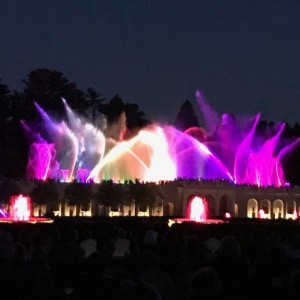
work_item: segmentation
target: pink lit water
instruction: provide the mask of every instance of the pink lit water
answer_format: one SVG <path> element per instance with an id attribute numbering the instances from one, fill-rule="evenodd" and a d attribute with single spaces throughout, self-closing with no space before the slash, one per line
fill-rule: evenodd
<path id="1" fill-rule="evenodd" d="M 33 141 L 30 148 L 27 170 L 27 177 L 45 180 L 49 178 L 53 178 L 68 182 L 73 180 L 86 181 L 92 180 L 97 183 L 109 179 L 118 182 L 138 179 L 142 181 L 152 181 L 173 180 L 177 178 L 194 179 L 223 179 L 239 184 L 250 184 L 262 186 L 281 186 L 285 184 L 284 172 L 281 163 L 281 158 L 297 145 L 296 141 L 287 145 L 278 151 L 279 139 L 285 125 L 281 125 L 274 135 L 257 143 L 256 130 L 260 114 L 248 119 L 245 126 L 228 113 L 220 117 L 207 105 L 201 93 L 197 92 L 196 96 L 203 113 L 207 120 L 208 127 L 207 131 L 199 128 L 182 132 L 172 126 L 157 124 L 144 128 L 131 138 L 126 140 L 122 139 L 123 135 L 117 132 L 110 137 L 106 137 L 102 128 L 98 128 L 78 117 L 64 101 L 67 113 L 68 120 L 59 123 L 54 121 L 41 107 L 36 104 L 38 110 L 48 131 L 47 139 L 23 122 L 23 126 Z M 120 118 L 115 130 L 124 130 L 126 126 L 126 120 Z M 210 139 L 213 135 L 215 140 Z"/>
<path id="2" fill-rule="evenodd" d="M 2 216 L 0 219 L 0 223 L 4 223 L 25 222 L 35 223 L 42 222 L 52 223 L 52 220 L 45 218 L 39 218 L 31 216 L 31 199 L 28 197 L 21 194 L 13 196 L 10 199 L 10 215 L 7 216 L 0 208 L 0 212 Z"/>

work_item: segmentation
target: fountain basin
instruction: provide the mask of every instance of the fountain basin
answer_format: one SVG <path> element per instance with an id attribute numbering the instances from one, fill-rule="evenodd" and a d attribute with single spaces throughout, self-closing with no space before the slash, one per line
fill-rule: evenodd
<path id="1" fill-rule="evenodd" d="M 195 221 L 188 218 L 175 218 L 173 219 L 169 219 L 168 222 L 168 226 L 170 227 L 174 224 L 188 223 L 203 224 L 221 224 L 228 223 L 228 221 L 221 220 L 217 219 L 207 219 L 199 221 Z"/>
<path id="2" fill-rule="evenodd" d="M 27 219 L 29 220 L 16 220 L 12 217 L 7 217 L 3 218 L 0 218 L 0 223 L 10 223 L 8 224 L 15 223 L 29 223 L 33 224 L 40 223 L 53 223 L 54 220 L 48 218 L 36 217 L 31 217 Z"/>
<path id="3" fill-rule="evenodd" d="M 21 194 L 17 195 L 15 195 L 11 196 L 10 201 L 10 215 L 6 215 L 0 208 L 0 211 L 2 216 L 0 219 L 0 223 L 33 223 L 31 224 L 40 223 L 52 223 L 53 221 L 52 219 L 48 218 L 40 217 L 36 217 L 31 215 L 31 199 L 27 196 L 25 196 Z"/>

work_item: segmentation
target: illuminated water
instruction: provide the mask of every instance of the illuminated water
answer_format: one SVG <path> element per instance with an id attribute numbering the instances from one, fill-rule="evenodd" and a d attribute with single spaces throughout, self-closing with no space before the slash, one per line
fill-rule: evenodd
<path id="1" fill-rule="evenodd" d="M 187 218 L 192 221 L 201 222 L 207 220 L 207 205 L 206 200 L 198 196 L 194 196 L 189 203 L 187 211 Z"/>
<path id="2" fill-rule="evenodd" d="M 212 219 L 208 218 L 208 205 L 206 199 L 198 196 L 194 196 L 189 202 L 188 205 L 185 218 L 181 218 L 169 219 L 168 225 L 171 226 L 175 223 L 194 223 L 194 222 L 202 224 L 221 224 L 225 222 L 225 221 L 218 219 Z"/>
<path id="3" fill-rule="evenodd" d="M 51 223 L 54 221 L 52 220 L 47 218 L 39 217 L 35 217 L 31 215 L 31 201 L 30 197 L 25 196 L 21 194 L 17 195 L 11 196 L 10 201 L 10 206 L 9 211 L 5 214 L 0 208 L 0 223 L 12 223 L 19 222 L 40 223 Z"/>
<path id="4" fill-rule="evenodd" d="M 11 197 L 11 203 L 10 201 L 11 211 L 11 216 L 14 221 L 29 221 L 31 212 L 31 202 L 29 197 L 23 196 L 21 193 L 20 195 L 14 196 Z"/>
<path id="5" fill-rule="evenodd" d="M 68 182 L 74 179 L 81 181 L 92 180 L 97 183 L 107 179 L 122 182 L 126 180 L 156 181 L 173 180 L 177 178 L 194 179 L 224 179 L 240 184 L 254 184 L 260 186 L 280 186 L 285 184 L 284 173 L 281 164 L 281 158 L 285 155 L 299 142 L 297 141 L 278 150 L 280 137 L 285 125 L 279 125 L 277 131 L 273 136 L 257 141 L 256 136 L 256 130 L 260 115 L 253 116 L 241 125 L 231 114 L 224 114 L 219 118 L 205 102 L 201 94 L 198 91 L 196 95 L 203 114 L 207 118 L 208 129 L 192 128 L 184 132 L 179 131 L 172 126 L 154 124 L 142 130 L 135 136 L 128 140 L 122 139 L 126 122 L 123 115 L 117 128 L 118 132 L 107 131 L 109 135 L 101 128 L 97 128 L 77 116 L 64 101 L 67 113 L 68 119 L 62 122 L 56 122 L 36 103 L 37 109 L 43 120 L 43 127 L 47 131 L 42 133 L 34 129 L 23 121 L 23 126 L 32 142 L 30 149 L 27 170 L 27 178 L 43 179 L 53 178 Z"/>
<path id="6" fill-rule="evenodd" d="M 0 215 L 5 218 L 6 216 L 6 215 L 0 207 Z"/>

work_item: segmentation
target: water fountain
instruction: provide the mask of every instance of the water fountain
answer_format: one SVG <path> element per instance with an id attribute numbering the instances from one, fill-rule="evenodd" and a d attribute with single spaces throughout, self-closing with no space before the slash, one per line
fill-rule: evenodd
<path id="1" fill-rule="evenodd" d="M 11 206 L 10 204 L 11 210 L 11 216 L 14 221 L 29 221 L 29 220 L 31 213 L 31 202 L 29 197 L 23 196 L 21 193 L 20 195 L 14 196 L 11 197 Z"/>
<path id="2" fill-rule="evenodd" d="M 257 133 L 257 129 L 260 118 L 260 114 L 250 117 L 241 116 L 237 117 L 231 114 L 223 114 L 221 117 L 209 106 L 201 93 L 197 91 L 196 95 L 198 102 L 208 127 L 213 130 L 216 137 L 212 146 L 213 152 L 220 157 L 232 175 L 236 184 L 248 184 L 260 186 L 273 186 L 278 187 L 286 184 L 281 163 L 281 159 L 285 155 L 299 143 L 299 139 L 287 145 L 280 145 L 280 138 L 286 124 L 275 124 L 272 134 L 266 133 L 262 136 L 258 137 Z M 220 124 L 215 130 L 215 124 Z"/>
<path id="3" fill-rule="evenodd" d="M 54 221 L 48 218 L 36 217 L 35 217 L 31 215 L 31 199 L 28 197 L 21 194 L 18 195 L 12 196 L 11 195 L 10 202 L 9 211 L 6 215 L 2 210 L 0 210 L 2 217 L 0 217 L 0 223 L 12 223 L 16 222 L 37 223 L 51 223 Z"/>
<path id="4" fill-rule="evenodd" d="M 187 212 L 188 219 L 192 221 L 198 222 L 202 222 L 206 220 L 207 218 L 207 202 L 203 198 L 196 196 L 194 197 L 193 197 L 189 204 Z"/>
<path id="5" fill-rule="evenodd" d="M 170 219 L 169 222 L 169 226 L 170 226 L 175 223 L 182 223 L 191 222 L 205 224 L 219 224 L 224 223 L 224 221 L 219 219 L 212 219 L 208 218 L 208 208 L 206 199 L 202 197 L 198 196 L 193 196 L 190 201 L 189 201 L 185 218 L 180 218 Z"/>
<path id="6" fill-rule="evenodd" d="M 91 180 L 97 183 L 107 179 L 122 182 L 126 180 L 156 181 L 173 180 L 177 178 L 192 179 L 223 179 L 239 184 L 251 184 L 261 186 L 281 186 L 286 184 L 281 164 L 281 158 L 285 155 L 299 142 L 297 141 L 279 149 L 279 140 L 285 125 L 279 124 L 278 129 L 273 135 L 260 140 L 256 136 L 256 130 L 260 116 L 259 114 L 241 122 L 232 114 L 223 114 L 220 118 L 208 105 L 199 91 L 196 95 L 201 110 L 207 121 L 207 131 L 199 128 L 193 128 L 183 132 L 169 125 L 153 124 L 143 129 L 133 137 L 127 140 L 123 140 L 126 120 L 123 113 L 120 119 L 118 125 L 105 132 L 104 128 L 97 128 L 76 116 L 64 99 L 68 120 L 61 122 L 56 122 L 36 103 L 36 107 L 42 119 L 48 134 L 44 135 L 29 126 L 25 121 L 23 126 L 33 142 L 31 144 L 27 169 L 27 178 L 42 179 L 53 178 L 68 182 L 74 179 L 81 181 L 87 181 Z M 112 134 L 117 130 L 122 132 Z"/>

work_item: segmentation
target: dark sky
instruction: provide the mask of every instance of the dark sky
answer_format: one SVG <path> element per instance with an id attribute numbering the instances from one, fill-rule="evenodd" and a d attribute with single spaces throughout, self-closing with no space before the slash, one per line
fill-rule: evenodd
<path id="1" fill-rule="evenodd" d="M 25 0 L 2 0 L 0 7 L 0 79 L 12 89 L 23 90 L 22 79 L 26 78 L 29 72 L 37 68 L 46 68 L 61 71 L 68 79 L 77 83 L 78 87 L 84 90 L 91 85 L 109 99 L 118 92 L 125 102 L 137 103 L 150 119 L 173 121 L 182 103 L 188 98 L 198 110 L 195 94 L 196 90 L 201 90 L 212 107 L 219 112 L 231 112 L 239 114 L 251 114 L 262 112 L 262 119 L 277 121 L 300 122 L 300 0 L 235 0 L 134 0 L 67 0 Z"/>

